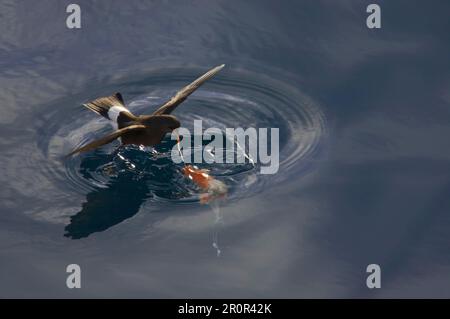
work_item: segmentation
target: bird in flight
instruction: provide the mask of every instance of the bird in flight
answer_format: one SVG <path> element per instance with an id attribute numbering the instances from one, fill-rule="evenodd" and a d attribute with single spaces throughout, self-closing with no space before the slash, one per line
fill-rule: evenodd
<path id="1" fill-rule="evenodd" d="M 176 108 L 180 104 L 191 94 L 205 82 L 221 70 L 225 65 L 223 64 L 212 69 L 176 93 L 170 100 L 165 103 L 150 115 L 143 115 L 135 116 L 126 106 L 121 94 L 117 92 L 111 96 L 98 98 L 82 105 L 117 124 L 117 130 L 99 139 L 77 148 L 66 156 L 70 156 L 75 154 L 92 150 L 120 138 L 122 145 L 131 144 L 149 146 L 159 144 L 166 134 L 180 127 L 180 122 L 176 117 L 171 114 Z"/>

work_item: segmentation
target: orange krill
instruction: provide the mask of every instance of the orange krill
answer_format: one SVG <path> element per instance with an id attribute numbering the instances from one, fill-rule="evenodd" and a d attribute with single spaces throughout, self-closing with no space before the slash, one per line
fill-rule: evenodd
<path id="1" fill-rule="evenodd" d="M 201 189 L 206 192 L 200 195 L 200 202 L 203 204 L 209 203 L 213 200 L 225 197 L 227 193 L 227 189 L 226 185 L 222 182 L 214 178 L 208 174 L 209 171 L 205 169 L 200 169 L 194 166 L 190 165 L 186 165 L 182 170 L 183 175 L 184 175 L 193 181 Z"/>

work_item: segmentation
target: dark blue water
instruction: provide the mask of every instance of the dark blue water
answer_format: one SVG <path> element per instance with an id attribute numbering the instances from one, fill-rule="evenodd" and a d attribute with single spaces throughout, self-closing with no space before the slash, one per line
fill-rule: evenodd
<path id="1" fill-rule="evenodd" d="M 373 1 L 77 1 L 82 10 L 82 29 L 69 31 L 65 25 L 67 3 L 55 0 L 35 2 L 0 0 L 0 167 L 0 297 L 450 297 L 450 208 L 449 149 L 450 120 L 449 3 L 445 1 L 376 1 L 382 7 L 382 29 L 370 31 L 366 26 L 366 6 Z M 194 119 L 203 119 L 205 127 L 276 127 L 280 129 L 280 171 L 274 176 L 261 176 L 258 165 L 203 164 L 216 178 L 228 185 L 228 198 L 215 207 L 198 203 L 199 190 L 181 175 L 181 164 L 172 163 L 169 152 L 174 143 L 168 137 L 155 149 L 129 147 L 117 149 L 118 142 L 66 160 L 61 157 L 75 147 L 112 130 L 107 122 L 81 106 L 83 102 L 120 90 L 133 113 L 150 113 L 182 87 L 210 68 L 223 63 L 228 66 L 185 101 L 174 113 L 186 127 L 192 128 Z M 66 265 L 77 262 L 82 268 L 82 288 L 71 290 L 66 287 Z M 371 290 L 366 287 L 367 264 L 380 264 L 382 271 L 382 289 Z"/>

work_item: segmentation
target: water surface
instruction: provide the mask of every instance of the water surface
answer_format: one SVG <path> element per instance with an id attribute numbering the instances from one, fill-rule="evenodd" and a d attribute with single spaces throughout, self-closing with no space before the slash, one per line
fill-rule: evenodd
<path id="1" fill-rule="evenodd" d="M 383 25 L 381 30 L 368 30 L 365 24 L 367 1 L 250 1 L 244 2 L 216 1 L 77 1 L 82 9 L 82 29 L 70 30 L 65 27 L 65 4 L 55 0 L 38 2 L 4 0 L 0 1 L 0 98 L 1 102 L 0 181 L 0 297 L 418 297 L 450 297 L 449 226 L 449 153 L 450 114 L 448 21 L 449 4 L 444 1 L 381 1 Z M 186 127 L 192 127 L 194 119 L 202 119 L 207 127 L 278 127 L 280 131 L 280 172 L 273 176 L 262 176 L 257 165 L 208 165 L 213 175 L 229 186 L 229 198 L 220 205 L 220 215 L 209 206 L 198 203 L 198 190 L 180 175 L 180 165 L 172 163 L 168 151 L 174 144 L 168 137 L 156 149 L 118 148 L 118 143 L 65 160 L 61 157 L 74 147 L 112 130 L 107 122 L 81 106 L 82 102 L 120 90 L 133 113 L 150 113 L 180 88 L 211 67 L 224 63 L 228 66 L 183 103 L 175 113 Z M 376 263 L 382 267 L 382 290 L 368 290 L 365 284 L 367 264 Z M 82 289 L 70 290 L 65 286 L 67 264 L 78 263 L 82 269 Z M 220 246 L 220 258 L 213 243 Z"/>

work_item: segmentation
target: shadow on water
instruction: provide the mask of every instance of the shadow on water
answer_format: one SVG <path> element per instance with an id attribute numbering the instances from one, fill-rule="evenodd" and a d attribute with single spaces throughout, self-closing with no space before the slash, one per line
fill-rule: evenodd
<path id="1" fill-rule="evenodd" d="M 85 203 L 83 203 L 81 211 L 71 217 L 70 224 L 65 227 L 66 232 L 65 236 L 74 239 L 86 237 L 95 232 L 103 231 L 135 215 L 139 210 L 141 205 L 149 195 L 149 188 L 145 180 L 135 181 L 128 175 L 120 175 L 114 178 L 108 183 L 107 188 L 95 190 L 87 194 Z"/>
<path id="2" fill-rule="evenodd" d="M 93 233 L 106 230 L 137 214 L 143 204 L 149 202 L 150 206 L 161 207 L 161 202 L 168 201 L 178 203 L 198 202 L 201 192 L 194 183 L 181 174 L 181 169 L 185 164 L 172 162 L 171 151 L 175 144 L 168 135 L 156 148 L 148 148 L 129 145 L 120 147 L 109 155 L 99 150 L 83 156 L 77 172 L 78 177 L 90 182 L 92 187 L 87 194 L 81 210 L 70 218 L 70 222 L 65 228 L 65 237 L 76 239 L 87 237 Z M 243 173 L 254 170 L 254 166 L 250 163 L 234 164 L 211 164 L 204 163 L 195 165 L 209 170 L 215 175 L 220 176 L 232 190 L 234 184 L 239 184 L 238 172 Z M 194 149 L 195 145 L 191 144 L 192 155 L 196 152 L 203 152 L 203 148 L 208 142 L 203 140 L 203 147 Z"/>
<path id="3" fill-rule="evenodd" d="M 178 179 L 180 174 L 178 166 L 172 162 L 167 153 L 173 143 L 165 142 L 161 147 L 150 153 L 136 147 L 129 146 L 120 148 L 111 155 L 102 154 L 98 151 L 94 152 L 92 156 L 85 157 L 82 161 L 80 167 L 80 174 L 87 179 L 92 179 L 94 174 L 100 169 L 104 175 L 109 176 L 109 181 L 104 183 L 101 187 L 97 187 L 86 195 L 86 200 L 82 205 L 81 211 L 71 217 L 70 222 L 65 228 L 65 236 L 74 239 L 84 238 L 95 232 L 100 232 L 120 223 L 138 213 L 143 203 L 147 200 L 156 197 L 175 200 L 189 196 L 188 188 L 182 190 L 173 183 L 171 188 L 167 186 Z"/>

